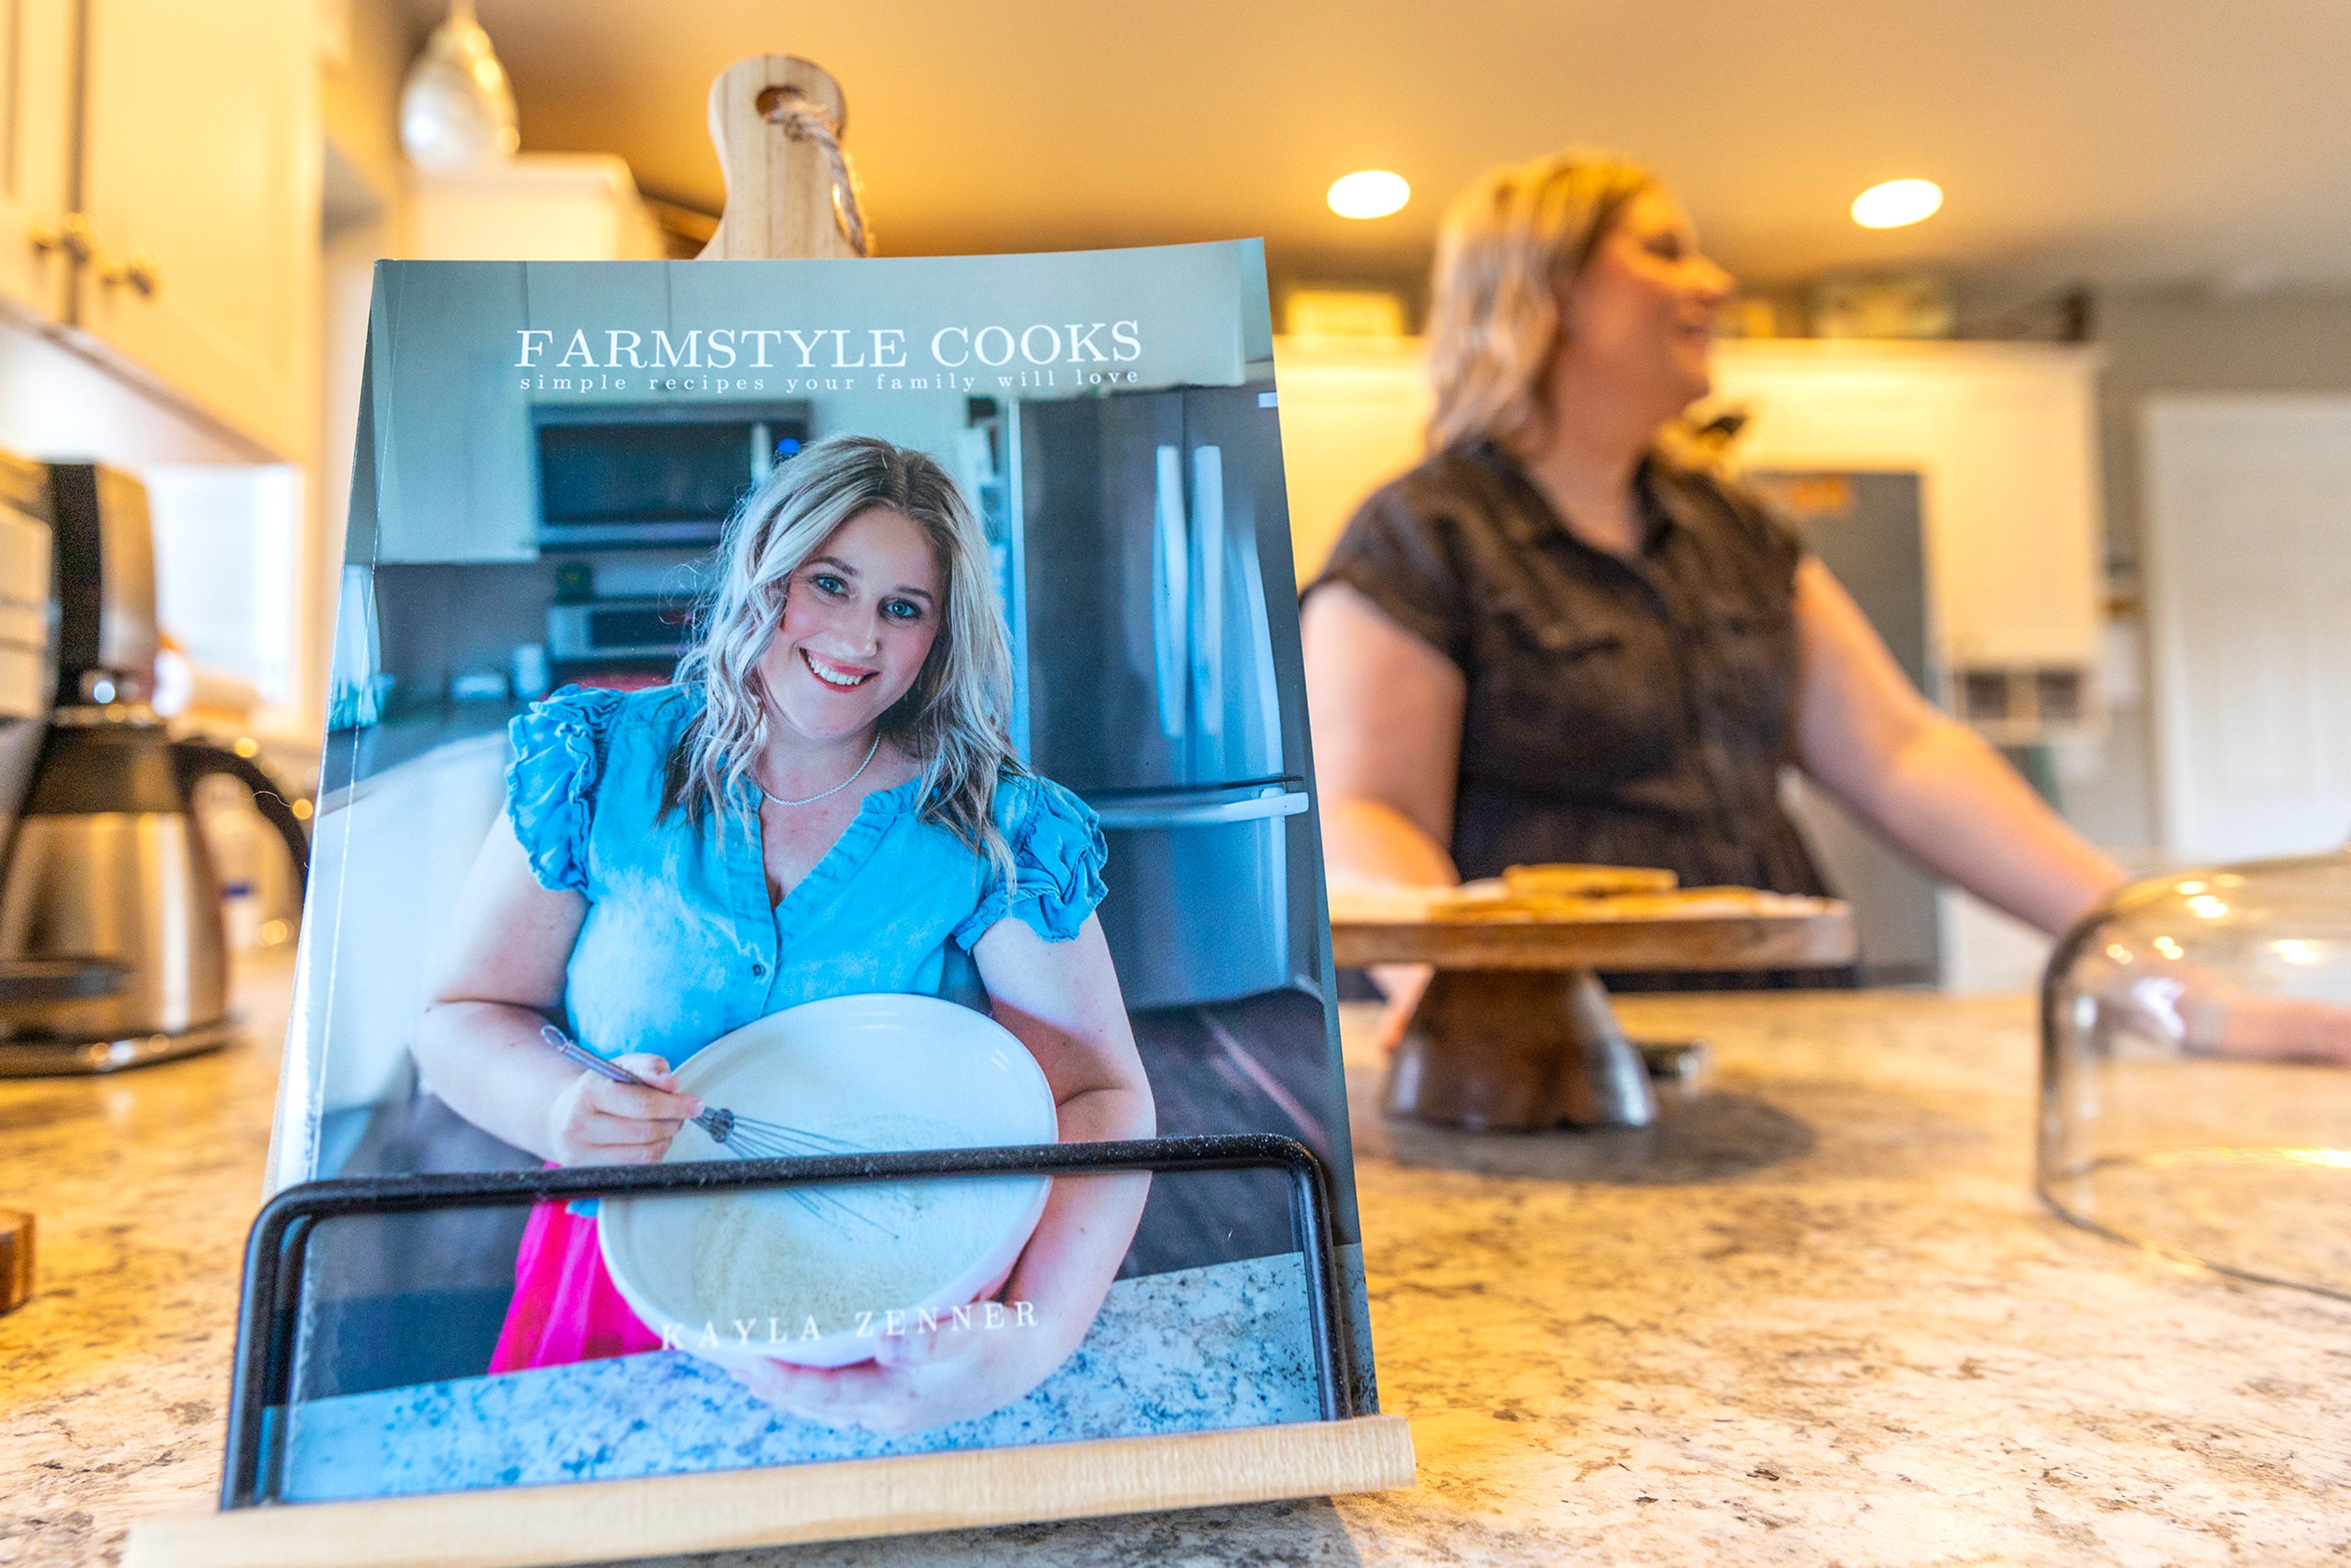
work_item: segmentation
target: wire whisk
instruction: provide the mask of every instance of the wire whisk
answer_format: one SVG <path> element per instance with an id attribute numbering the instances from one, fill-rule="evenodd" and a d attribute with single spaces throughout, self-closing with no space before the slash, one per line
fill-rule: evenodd
<path id="1" fill-rule="evenodd" d="M 730 1108 L 707 1106 L 691 1121 L 716 1143 L 741 1158 L 768 1158 L 868 1152 L 849 1141 L 762 1119 L 740 1116 Z M 542 1040 L 562 1056 L 612 1082 L 649 1088 L 656 1087 L 639 1076 L 587 1051 L 553 1024 L 545 1024 L 540 1031 Z M 785 1186 L 782 1191 L 808 1213 L 851 1218 L 895 1240 L 898 1235 L 857 1207 L 820 1188 Z"/>

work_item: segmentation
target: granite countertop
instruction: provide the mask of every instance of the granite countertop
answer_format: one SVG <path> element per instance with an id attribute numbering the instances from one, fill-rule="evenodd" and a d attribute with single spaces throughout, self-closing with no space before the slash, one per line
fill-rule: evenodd
<path id="1" fill-rule="evenodd" d="M 1364 1223 L 1383 1407 L 1412 1417 L 1421 1464 L 1418 1488 L 1393 1494 L 696 1558 L 702 1568 L 984 1563 L 1314 1564 L 2298 1563 L 2351 1556 L 2351 1306 L 2283 1289 L 2235 1283 L 2074 1230 L 2044 1214 L 2030 1193 L 2034 1057 L 2026 1002 L 1870 993 L 1628 998 L 1621 1012 L 1636 1035 L 1708 1038 L 1719 1062 L 1708 1089 L 1649 1133 L 1480 1139 L 1384 1124 L 1375 1113 L 1376 1062 L 1351 1061 Z M 113 1079 L 0 1084 L 0 1201 L 40 1215 L 40 1294 L 0 1323 L 0 1564 L 108 1563 L 134 1516 L 205 1504 L 216 1485 L 240 1243 L 260 1192 L 276 1051 L 260 1043 Z M 246 977 L 256 1040 L 271 1042 L 289 974 L 282 963 Z M 1367 1016 L 1348 1017 L 1349 1049 L 1360 1053 Z"/>
<path id="2" fill-rule="evenodd" d="M 492 735 L 503 736 L 510 720 L 529 705 L 506 700 L 475 700 L 409 705 L 377 723 L 332 733 L 325 745 L 318 790 L 321 810 L 336 809 L 371 779 L 446 745 Z"/>

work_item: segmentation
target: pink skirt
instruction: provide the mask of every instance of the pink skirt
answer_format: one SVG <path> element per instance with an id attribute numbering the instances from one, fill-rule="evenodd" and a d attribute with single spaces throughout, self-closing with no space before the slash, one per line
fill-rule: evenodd
<path id="1" fill-rule="evenodd" d="M 572 1215 L 564 1202 L 549 1201 L 533 1206 L 517 1253 L 515 1269 L 516 1288 L 488 1371 L 493 1374 L 635 1354 L 660 1348 L 661 1338 L 640 1320 L 613 1286 L 602 1262 L 595 1218 Z"/>

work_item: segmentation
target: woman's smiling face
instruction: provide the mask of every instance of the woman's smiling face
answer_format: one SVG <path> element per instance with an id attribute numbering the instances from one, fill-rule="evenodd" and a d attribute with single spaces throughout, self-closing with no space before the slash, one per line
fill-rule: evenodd
<path id="1" fill-rule="evenodd" d="M 829 741 L 861 734 L 911 689 L 924 666 L 940 626 L 944 594 L 940 570 L 926 535 L 912 520 L 895 510 L 876 506 L 846 521 L 790 576 L 782 622 L 758 665 L 769 706 L 787 728 L 811 741 Z"/>

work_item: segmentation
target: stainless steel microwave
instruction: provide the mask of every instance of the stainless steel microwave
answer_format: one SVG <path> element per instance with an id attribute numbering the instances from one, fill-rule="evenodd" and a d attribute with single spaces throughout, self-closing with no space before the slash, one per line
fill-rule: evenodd
<path id="1" fill-rule="evenodd" d="M 557 663 L 577 664 L 599 662 L 661 659 L 674 660 L 682 655 L 692 627 L 693 602 L 643 595 L 550 605 L 547 612 L 549 653 Z"/>
<path id="2" fill-rule="evenodd" d="M 542 406 L 533 411 L 538 508 L 535 535 L 541 548 L 586 549 L 716 543 L 728 514 L 749 488 L 812 437 L 811 406 L 803 402 Z"/>

